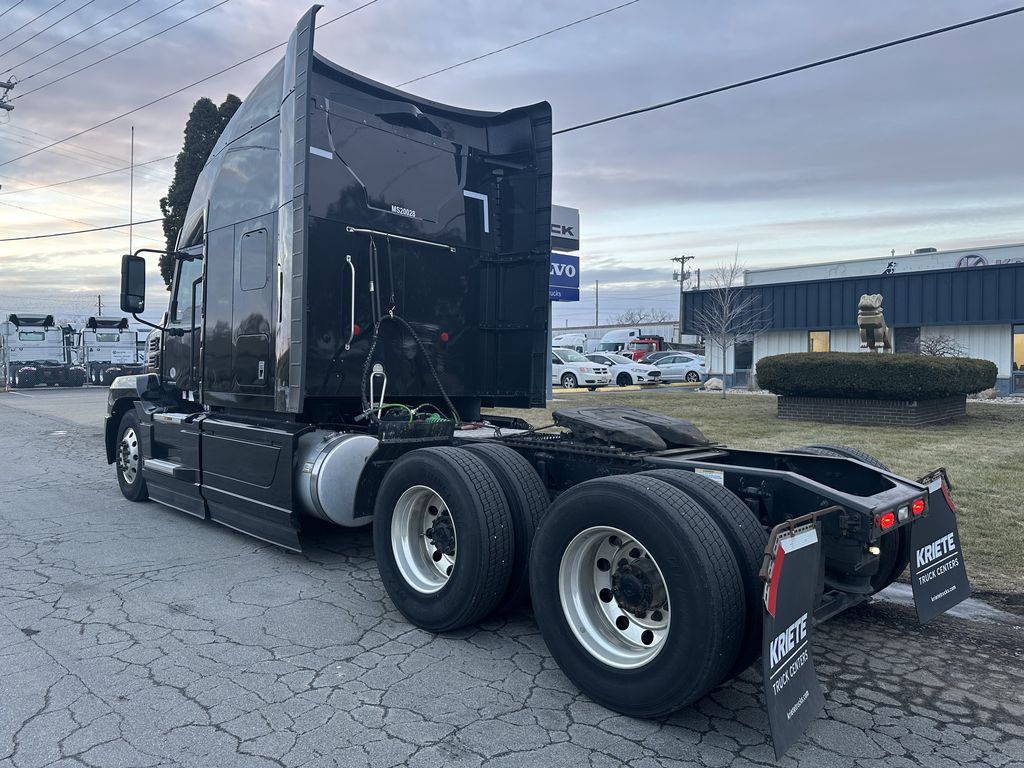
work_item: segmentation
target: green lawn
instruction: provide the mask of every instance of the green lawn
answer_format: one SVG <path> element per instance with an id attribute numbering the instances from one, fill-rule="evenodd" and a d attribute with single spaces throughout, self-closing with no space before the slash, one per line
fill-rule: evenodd
<path id="1" fill-rule="evenodd" d="M 676 390 L 557 395 L 551 409 L 585 405 L 631 405 L 694 421 L 712 441 L 752 449 L 780 449 L 811 443 L 840 443 L 866 450 L 900 474 L 914 478 L 935 467 L 946 466 L 954 486 L 953 495 L 959 506 L 959 524 L 968 570 L 977 590 L 1024 594 L 1024 406 L 968 403 L 967 417 L 945 425 L 915 428 L 849 426 L 778 420 L 774 396 L 732 395 L 723 400 L 715 394 Z M 525 418 L 536 426 L 551 423 L 550 410 L 538 409 L 500 412 Z"/>

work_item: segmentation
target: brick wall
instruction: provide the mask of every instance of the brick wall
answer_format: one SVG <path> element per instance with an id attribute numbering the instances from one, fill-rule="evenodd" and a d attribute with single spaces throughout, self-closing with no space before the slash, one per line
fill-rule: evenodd
<path id="1" fill-rule="evenodd" d="M 784 396 L 778 396 L 778 418 L 785 419 L 856 424 L 900 426 L 916 426 L 948 421 L 966 415 L 966 396 L 960 395 L 937 399 L 916 401 L 904 401 Z"/>

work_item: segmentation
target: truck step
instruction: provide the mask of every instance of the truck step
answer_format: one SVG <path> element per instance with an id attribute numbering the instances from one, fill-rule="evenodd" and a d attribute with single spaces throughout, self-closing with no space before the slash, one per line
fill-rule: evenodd
<path id="1" fill-rule="evenodd" d="M 143 463 L 144 472 L 157 473 L 178 480 L 186 482 L 195 482 L 199 479 L 197 470 L 172 461 L 148 458 Z"/>

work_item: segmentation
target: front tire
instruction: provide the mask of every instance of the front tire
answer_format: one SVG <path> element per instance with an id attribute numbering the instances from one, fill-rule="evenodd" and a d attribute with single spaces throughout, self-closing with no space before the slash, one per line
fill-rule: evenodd
<path id="1" fill-rule="evenodd" d="M 723 679 L 736 658 L 743 630 L 744 595 L 739 570 L 728 543 L 712 518 L 688 497 L 660 479 L 633 475 L 589 480 L 574 487 L 557 498 L 538 529 L 531 558 L 531 590 L 536 620 L 550 652 L 565 674 L 587 695 L 609 709 L 634 717 L 661 718 L 699 699 Z"/>
<path id="2" fill-rule="evenodd" d="M 393 464 L 383 479 L 375 505 L 373 535 L 375 556 L 383 585 L 396 608 L 414 625 L 432 632 L 451 631 L 479 621 L 494 610 L 506 592 L 511 574 L 515 542 L 509 505 L 493 472 L 474 454 L 454 448 L 422 448 L 405 454 Z"/>
<path id="3" fill-rule="evenodd" d="M 627 372 L 623 372 L 618 375 L 616 381 L 617 385 L 621 387 L 629 386 L 633 384 L 633 380 L 631 376 Z"/>
<path id="4" fill-rule="evenodd" d="M 561 384 L 563 388 L 567 389 L 578 388 L 578 381 L 575 375 L 571 373 L 565 373 L 561 378 Z"/>
<path id="5" fill-rule="evenodd" d="M 127 411 L 122 418 L 118 430 L 115 465 L 119 487 L 123 496 L 130 501 L 141 501 L 148 498 L 148 490 L 142 472 L 144 462 L 139 435 L 139 427 L 136 414 L 132 411 Z"/>

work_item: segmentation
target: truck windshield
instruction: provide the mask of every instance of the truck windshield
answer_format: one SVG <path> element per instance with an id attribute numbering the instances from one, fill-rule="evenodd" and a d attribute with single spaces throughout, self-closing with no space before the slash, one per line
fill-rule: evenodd
<path id="1" fill-rule="evenodd" d="M 633 342 L 628 345 L 628 348 L 632 350 L 651 351 L 655 351 L 656 347 L 654 343 L 643 343 Z"/>
<path id="2" fill-rule="evenodd" d="M 40 331 L 23 331 L 18 334 L 19 341 L 40 341 L 44 340 L 45 336 L 44 332 Z"/>

